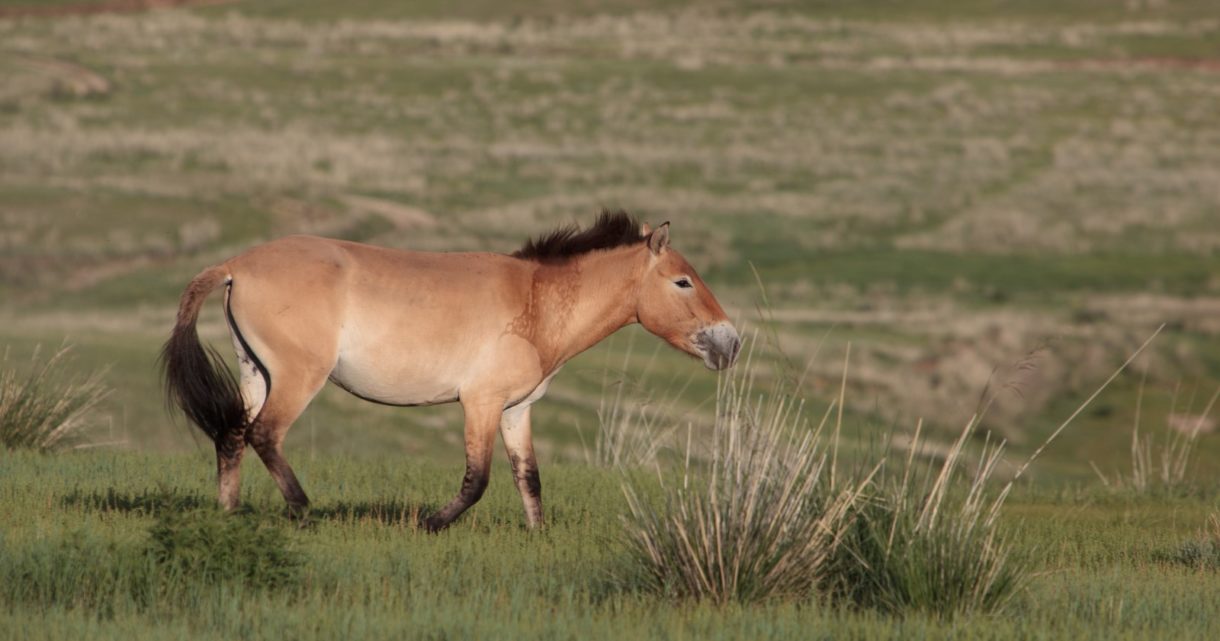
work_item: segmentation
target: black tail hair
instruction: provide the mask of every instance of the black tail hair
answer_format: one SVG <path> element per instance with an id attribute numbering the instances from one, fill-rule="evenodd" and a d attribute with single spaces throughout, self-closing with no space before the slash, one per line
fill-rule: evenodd
<path id="1" fill-rule="evenodd" d="M 201 344 L 196 329 L 196 320 L 204 299 L 227 276 L 218 269 L 212 268 L 203 272 L 193 280 L 184 293 L 179 309 L 178 320 L 169 339 L 164 345 L 159 358 L 167 402 L 177 407 L 214 442 L 220 442 L 233 432 L 246 429 L 246 413 L 238 381 L 218 352 Z"/>

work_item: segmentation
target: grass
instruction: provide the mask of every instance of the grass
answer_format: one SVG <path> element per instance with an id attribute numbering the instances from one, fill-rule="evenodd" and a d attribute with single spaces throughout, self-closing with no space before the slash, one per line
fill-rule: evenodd
<path id="1" fill-rule="evenodd" d="M 1154 434 L 1140 434 L 1140 414 L 1143 391 L 1141 382 L 1140 397 L 1137 401 L 1134 425 L 1132 429 L 1130 471 L 1125 474 L 1117 471 L 1111 476 L 1094 467 L 1102 483 L 1107 487 L 1117 491 L 1150 492 L 1179 492 L 1189 489 L 1194 477 L 1191 473 L 1196 457 L 1196 450 L 1203 427 L 1210 419 L 1211 410 L 1220 394 L 1220 389 L 1207 401 L 1200 414 L 1196 415 L 1176 413 L 1178 391 L 1175 392 L 1159 443 Z"/>
<path id="2" fill-rule="evenodd" d="M 624 573 L 658 595 L 723 603 L 752 603 L 783 599 L 810 600 L 817 597 L 830 567 L 837 556 L 839 543 L 852 527 L 853 506 L 867 489 L 869 478 L 836 487 L 833 462 L 837 443 L 824 431 L 825 421 L 814 429 L 802 423 L 801 403 L 776 390 L 756 400 L 750 377 L 726 375 L 718 391 L 716 412 L 709 438 L 695 450 L 688 434 L 685 462 L 677 472 L 662 478 L 662 499 L 655 499 L 629 475 L 624 488 L 630 509 L 623 521 L 628 558 Z"/>
<path id="3" fill-rule="evenodd" d="M 28 366 L 17 366 L 10 361 L 7 351 L 0 365 L 0 443 L 6 450 L 29 449 L 44 452 L 85 444 L 88 438 L 87 431 L 96 421 L 95 410 L 109 393 L 102 370 L 82 375 L 71 373 L 70 347 L 65 345 L 48 357 L 43 357 L 37 347 Z"/>
<path id="4" fill-rule="evenodd" d="M 1184 542 L 1174 550 L 1162 553 L 1160 557 L 1163 561 L 1175 563 L 1204 571 L 1213 571 L 1220 570 L 1220 515 L 1212 514 L 1206 524 L 1201 530 L 1198 537 Z"/>
<path id="5" fill-rule="evenodd" d="M 1209 636 L 1206 622 L 1220 615 L 1214 597 L 1220 575 L 1160 560 L 1159 554 L 1193 538 L 1217 507 L 1213 498 L 1109 499 L 1017 488 L 1002 519 L 1013 554 L 1032 573 L 1025 591 L 1001 615 L 966 615 L 950 622 L 917 614 L 895 619 L 870 612 L 781 603 L 748 606 L 676 605 L 607 581 L 622 564 L 624 551 L 611 536 L 626 505 L 616 472 L 553 464 L 543 469 L 551 526 L 541 534 L 525 531 L 507 466 L 496 468 L 486 499 L 444 536 L 427 536 L 401 515 L 448 499 L 461 465 L 444 467 L 417 460 L 378 462 L 327 456 L 296 466 L 318 503 L 314 522 L 304 529 L 280 525 L 274 532 L 300 556 L 299 582 L 271 590 L 230 582 L 186 581 L 173 598 L 140 603 L 123 590 L 95 593 L 90 608 L 76 607 L 65 593 L 19 594 L 23 582 L 6 579 L 0 592 L 0 637 L 58 639 L 89 630 L 91 637 L 332 638 L 336 635 L 421 637 L 491 635 L 499 637 L 582 638 L 660 637 L 783 638 L 792 636 L 894 638 L 963 636 L 1006 639 L 1052 632 L 1087 639 Z M 7 509 L 0 562 L 4 574 L 84 572 L 96 582 L 143 572 L 144 551 L 160 519 L 192 519 L 214 500 L 209 453 L 187 456 L 92 451 L 50 458 L 20 453 L 4 455 L 0 497 Z M 230 519 L 276 520 L 283 504 L 267 474 L 250 469 L 247 493 L 255 512 Z M 65 549 L 88 563 L 63 563 Z"/>
<path id="6" fill-rule="evenodd" d="M 833 593 L 854 604 L 901 616 L 916 612 L 947 620 L 970 613 L 986 614 L 1002 611 L 1011 605 L 1028 579 L 1026 566 L 1011 557 L 1012 550 L 999 521 L 1007 492 L 995 478 L 1003 456 L 1003 445 L 984 444 L 972 474 L 962 481 L 955 477 L 967 474 L 964 445 L 974 433 L 978 423 L 971 421 L 940 463 L 931 465 L 916 462 L 916 453 L 926 456 L 918 425 L 903 466 L 893 465 L 855 511 L 856 515 L 827 581 Z"/>
<path id="7" fill-rule="evenodd" d="M 501 469 L 488 499 L 445 538 L 416 534 L 412 518 L 451 496 L 461 471 L 460 411 L 453 407 L 385 409 L 326 388 L 288 436 L 287 453 L 322 510 L 315 526 L 277 530 L 301 558 L 299 580 L 282 589 L 193 581 L 165 602 L 102 589 L 78 606 L 58 597 L 2 593 L 0 635 L 24 638 L 447 636 L 766 638 L 771 637 L 1212 638 L 1215 575 L 1160 557 L 1185 548 L 1211 513 L 1220 441 L 1201 433 L 1181 491 L 1152 496 L 1101 489 L 1087 461 L 1109 474 L 1132 465 L 1130 430 L 1136 416 L 1171 415 L 1175 388 L 1213 390 L 1220 382 L 1220 283 L 1215 270 L 1219 127 L 1214 115 L 1217 26 L 1213 2 L 1001 1 L 661 3 L 289 1 L 87 17 L 0 20 L 0 341 L 20 363 L 38 346 L 71 338 L 80 371 L 108 368 L 110 395 L 95 408 L 108 440 L 134 451 L 0 457 L 5 573 L 58 566 L 52 585 L 113 585 L 144 572 L 150 531 L 165 510 L 201 520 L 212 500 L 209 449 L 164 416 L 153 365 L 184 283 L 202 268 L 269 238 L 304 231 L 414 249 L 512 251 L 526 236 L 612 206 L 673 223 L 674 241 L 737 320 L 753 321 L 758 278 L 767 284 L 774 347 L 820 358 L 788 366 L 776 348 L 755 354 L 760 383 L 799 368 L 806 414 L 816 422 L 838 394 L 841 356 L 853 345 L 840 454 L 855 461 L 894 426 L 923 422 L 929 445 L 953 443 L 989 373 L 1043 345 L 1038 369 L 1019 395 L 1005 396 L 981 431 L 1010 438 L 1010 456 L 1026 456 L 1156 325 L 1170 326 L 1147 362 L 1147 384 L 1119 378 L 1033 466 L 1001 517 L 1012 558 L 1030 571 L 1027 589 L 998 614 L 943 620 L 782 602 L 753 606 L 670 603 L 607 581 L 626 553 L 612 536 L 626 507 L 615 471 L 587 468 L 580 426 L 708 424 L 717 380 L 677 353 L 635 351 L 618 338 L 569 363 L 532 416 L 553 528 L 537 536 L 520 530 L 519 503 Z M 280 498 L 259 471 L 248 472 L 258 523 L 275 520 Z M 217 305 L 207 306 L 200 331 L 223 351 L 229 346 Z M 639 379 L 615 406 L 606 362 Z M 655 508 L 663 490 L 641 478 L 640 496 Z M 633 416 L 642 398 L 669 416 Z M 634 449 L 606 440 L 600 461 Z M 115 556 L 115 564 L 67 563 Z"/>
<path id="8" fill-rule="evenodd" d="M 630 469 L 654 467 L 660 456 L 675 445 L 674 438 L 682 413 L 675 398 L 681 396 L 688 386 L 677 387 L 672 380 L 669 389 L 658 391 L 649 379 L 650 371 L 656 363 L 656 350 L 647 361 L 643 373 L 631 371 L 636 334 L 632 334 L 623 355 L 621 367 L 614 367 L 607 361 L 600 382 L 602 393 L 597 412 L 596 431 L 591 438 L 591 443 L 586 442 L 583 432 L 579 432 L 585 461 L 592 465 L 608 468 Z"/>

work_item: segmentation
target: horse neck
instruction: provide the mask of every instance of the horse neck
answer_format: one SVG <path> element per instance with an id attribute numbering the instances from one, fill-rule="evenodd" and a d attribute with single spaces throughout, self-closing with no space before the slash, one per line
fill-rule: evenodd
<path id="1" fill-rule="evenodd" d="M 537 302 L 535 309 L 538 316 L 536 322 L 535 345 L 543 359 L 545 368 L 550 371 L 599 342 L 621 327 L 636 322 L 637 286 L 645 268 L 647 248 L 633 246 L 587 254 L 558 265 L 541 265 L 535 274 L 531 298 Z"/>

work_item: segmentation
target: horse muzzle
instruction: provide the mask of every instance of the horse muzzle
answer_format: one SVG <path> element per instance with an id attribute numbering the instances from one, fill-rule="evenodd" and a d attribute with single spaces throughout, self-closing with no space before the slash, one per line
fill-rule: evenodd
<path id="1" fill-rule="evenodd" d="M 706 367 L 713 370 L 722 370 L 732 366 L 736 360 L 741 348 L 741 341 L 738 334 L 733 326 L 725 321 L 702 329 L 696 334 L 694 342 L 696 350 L 703 360 Z"/>

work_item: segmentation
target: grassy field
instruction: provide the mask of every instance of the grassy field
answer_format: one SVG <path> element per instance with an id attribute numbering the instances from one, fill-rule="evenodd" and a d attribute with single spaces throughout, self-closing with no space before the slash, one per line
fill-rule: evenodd
<path id="1" fill-rule="evenodd" d="M 673 225 L 673 244 L 693 262 L 735 318 L 760 336 L 755 362 L 761 386 L 799 376 L 814 418 L 836 397 L 849 344 L 844 445 L 849 456 L 903 436 L 922 418 L 933 442 L 950 442 L 990 390 L 998 394 L 982 430 L 1008 439 L 1012 465 L 1027 455 L 1159 325 L 1167 325 L 1151 349 L 1093 403 L 1034 466 L 1010 514 L 1016 545 L 1038 574 L 1013 613 L 949 624 L 789 604 L 734 611 L 654 602 L 604 583 L 617 551 L 607 540 L 622 502 L 615 475 L 582 466 L 604 401 L 622 380 L 633 403 L 668 398 L 659 430 L 707 418 L 716 377 L 634 328 L 569 363 L 533 415 L 554 527 L 539 536 L 524 533 L 506 474 L 497 472 L 490 498 L 442 539 L 417 534 L 402 515 L 454 491 L 462 458 L 459 408 L 386 409 L 327 388 L 289 435 L 287 454 L 328 516 L 285 537 L 304 555 L 303 584 L 269 590 L 206 584 L 136 604 L 128 593 L 72 596 L 1 593 L 0 628 L 14 636 L 274 636 L 283 624 L 297 637 L 427 630 L 435 638 L 512 630 L 512 636 L 789 636 L 1202 637 L 1216 614 L 1215 575 L 1158 564 L 1152 557 L 1194 533 L 1212 510 L 1220 457 L 1215 418 L 1198 417 L 1220 381 L 1220 13 L 1210 0 L 931 0 L 719 2 L 404 2 L 236 1 L 165 10 L 23 17 L 24 6 L 97 7 L 105 2 L 0 0 L 0 342 L 12 363 L 70 340 L 79 370 L 105 369 L 112 389 L 91 438 L 105 448 L 53 458 L 0 454 L 3 573 L 55 572 L 71 554 L 121 558 L 145 540 L 155 511 L 188 512 L 211 501 L 210 445 L 165 414 L 153 363 L 186 282 L 202 268 L 270 238 L 300 231 L 412 249 L 513 251 L 528 236 L 613 206 Z M 1105 492 L 1095 472 L 1127 471 L 1135 420 L 1162 442 L 1189 424 L 1205 427 L 1189 478 L 1195 491 L 1155 498 Z M 200 325 L 207 338 L 228 349 L 219 309 L 210 305 Z M 276 504 L 256 462 L 246 467 L 261 511 Z"/>
<path id="2" fill-rule="evenodd" d="M 307 487 L 325 488 L 311 524 L 302 529 L 279 517 L 280 499 L 265 475 L 251 475 L 255 519 L 300 562 L 286 577 L 241 577 L 241 571 L 224 564 L 224 580 L 201 580 L 199 566 L 161 567 L 141 554 L 158 520 L 196 516 L 211 517 L 212 487 L 191 470 L 208 465 L 202 456 L 94 453 L 57 456 L 8 455 L 0 487 L 6 522 L 0 568 L 0 636 L 16 639 L 69 638 L 522 638 L 560 639 L 583 638 L 949 638 L 1214 639 L 1220 608 L 1220 574 L 1161 560 L 1195 537 L 1215 501 L 1210 498 L 1116 496 L 1087 492 L 1023 493 L 1010 506 L 1005 523 L 1017 557 L 1034 572 L 1028 587 L 1004 614 L 943 621 L 917 616 L 895 618 L 804 603 L 723 607 L 671 602 L 636 593 L 615 581 L 623 559 L 616 518 L 624 503 L 615 474 L 582 466 L 553 466 L 544 471 L 553 526 L 538 534 L 524 530 L 507 468 L 497 469 L 489 495 L 452 529 L 437 537 L 415 529 L 413 514 L 446 500 L 452 490 L 450 469 L 420 462 L 390 463 L 329 456 L 302 460 L 298 466 Z M 222 564 L 241 555 L 231 549 L 216 555 Z"/>

